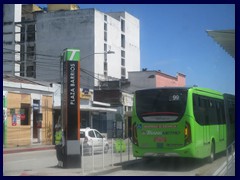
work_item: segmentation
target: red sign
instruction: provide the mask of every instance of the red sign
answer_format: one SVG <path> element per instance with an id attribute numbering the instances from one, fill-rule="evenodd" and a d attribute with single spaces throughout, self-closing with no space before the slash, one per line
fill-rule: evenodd
<path id="1" fill-rule="evenodd" d="M 164 137 L 155 137 L 154 140 L 154 142 L 166 142 L 166 138 Z"/>
<path id="2" fill-rule="evenodd" d="M 25 114 L 21 114 L 20 117 L 21 120 L 25 120 L 26 117 Z"/>
<path id="3" fill-rule="evenodd" d="M 14 122 L 12 122 L 12 126 L 16 126 L 17 124 Z"/>

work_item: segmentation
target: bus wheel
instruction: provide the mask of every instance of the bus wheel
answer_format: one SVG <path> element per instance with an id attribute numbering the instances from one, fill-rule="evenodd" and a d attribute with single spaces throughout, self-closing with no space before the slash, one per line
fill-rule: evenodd
<path id="1" fill-rule="evenodd" d="M 215 159 L 215 145 L 213 141 L 211 145 L 211 150 L 209 158 L 208 157 L 209 161 L 208 159 L 209 162 L 209 163 L 213 163 L 213 162 Z"/>

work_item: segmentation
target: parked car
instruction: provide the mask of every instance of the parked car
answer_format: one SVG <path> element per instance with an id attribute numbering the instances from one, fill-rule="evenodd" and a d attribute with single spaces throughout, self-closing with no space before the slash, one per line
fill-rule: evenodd
<path id="1" fill-rule="evenodd" d="M 95 154 L 95 152 L 102 152 L 104 149 L 104 153 L 107 153 L 109 149 L 109 144 L 107 140 L 98 130 L 89 128 L 81 128 L 80 131 L 80 143 L 81 147 L 83 144 L 83 154 L 92 155 L 93 150 Z M 81 149 L 82 151 L 82 146 Z"/>

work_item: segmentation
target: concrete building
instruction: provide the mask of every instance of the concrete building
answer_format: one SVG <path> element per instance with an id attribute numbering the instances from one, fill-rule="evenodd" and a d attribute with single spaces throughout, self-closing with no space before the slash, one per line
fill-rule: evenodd
<path id="1" fill-rule="evenodd" d="M 81 50 L 81 87 L 93 89 L 93 87 L 99 86 L 99 82 L 103 80 L 120 79 L 128 78 L 128 71 L 136 71 L 140 70 L 140 27 L 138 19 L 126 12 L 107 13 L 99 11 L 95 9 L 81 9 L 75 4 L 49 4 L 47 9 L 42 9 L 34 4 L 26 5 L 17 4 L 19 5 L 6 4 L 4 7 L 4 44 L 6 48 L 3 52 L 10 54 L 5 59 L 10 61 L 4 63 L 4 72 L 9 72 L 16 75 L 35 78 L 39 80 L 44 80 L 56 82 L 60 82 L 60 57 L 64 49 L 69 48 L 76 48 Z M 20 61 L 17 65 L 15 61 Z M 108 52 L 115 52 L 111 54 Z M 18 57 L 11 57 L 15 55 Z M 10 66 L 6 66 L 10 63 Z"/>
<path id="2" fill-rule="evenodd" d="M 36 50 L 35 43 L 35 24 L 34 17 L 36 12 L 42 11 L 42 9 L 37 6 L 33 4 L 29 5 L 24 5 L 24 9 L 22 4 L 4 4 L 3 31 L 3 50 L 4 54 L 3 65 L 3 70 L 4 74 L 9 73 L 13 75 L 36 78 L 35 68 L 36 64 L 36 60 L 35 51 Z"/>
<path id="3" fill-rule="evenodd" d="M 37 56 L 36 71 L 36 78 L 42 80 L 59 81 L 59 77 L 60 55 L 65 48 L 76 48 L 80 49 L 81 57 L 81 87 L 93 89 L 94 86 L 99 86 L 99 82 L 102 80 L 107 80 L 112 78 L 116 79 L 127 78 L 127 71 L 138 71 L 140 68 L 140 37 L 139 20 L 126 12 L 116 13 L 107 13 L 101 12 L 95 9 L 63 10 L 55 8 L 55 11 L 41 13 L 37 13 L 35 18 L 36 22 L 36 52 Z M 38 54 L 50 55 L 48 57 L 44 58 Z M 106 54 L 110 51 L 115 53 L 113 54 Z"/>
<path id="4" fill-rule="evenodd" d="M 21 26 L 16 26 L 15 22 L 20 22 L 21 20 L 22 9 L 21 4 L 3 4 L 3 68 L 4 66 L 3 71 L 5 74 L 19 75 L 20 67 L 20 45 L 15 43 L 20 41 L 21 33 L 20 35 L 21 30 Z"/>
<path id="5" fill-rule="evenodd" d="M 112 130 L 112 132 L 113 132 L 111 137 L 117 138 L 121 138 L 126 137 L 126 113 L 132 111 L 133 99 L 133 94 L 126 92 L 125 92 L 119 88 L 113 88 L 115 89 L 95 90 L 94 91 L 94 100 L 97 101 L 103 101 L 112 105 L 110 106 L 117 109 L 117 113 L 114 115 L 116 115 L 115 120 L 112 125 L 107 128 Z"/>

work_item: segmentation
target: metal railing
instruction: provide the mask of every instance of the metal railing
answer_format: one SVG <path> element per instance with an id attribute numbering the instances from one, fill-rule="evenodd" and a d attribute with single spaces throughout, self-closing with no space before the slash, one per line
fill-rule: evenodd
<path id="1" fill-rule="evenodd" d="M 118 148 L 116 144 L 119 140 L 120 139 L 108 139 L 108 142 L 109 148 L 107 152 L 104 146 L 105 145 L 103 141 L 102 141 L 101 145 L 92 143 L 92 147 L 88 147 L 84 146 L 84 142 L 81 143 L 81 166 L 82 172 L 83 174 L 87 174 L 96 171 L 107 169 L 107 168 L 115 166 L 116 164 L 136 159 L 132 154 L 132 145 L 130 140 L 128 139 L 122 140 L 120 141 L 124 144 L 119 144 Z"/>
<path id="2" fill-rule="evenodd" d="M 226 174 L 224 175 L 229 176 L 235 175 L 235 140 L 234 142 L 230 144 L 227 148 L 226 153 L 227 158 L 226 163 Z"/>
<path id="3" fill-rule="evenodd" d="M 229 145 L 226 150 L 226 160 L 222 165 L 213 175 L 216 176 L 235 176 L 235 141 Z"/>

